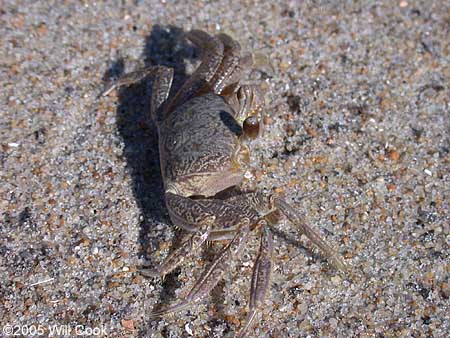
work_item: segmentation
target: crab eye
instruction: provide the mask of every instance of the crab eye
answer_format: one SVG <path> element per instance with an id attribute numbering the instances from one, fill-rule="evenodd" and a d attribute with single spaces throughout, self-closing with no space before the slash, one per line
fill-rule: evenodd
<path id="1" fill-rule="evenodd" d="M 243 130 L 246 136 L 253 139 L 257 137 L 259 133 L 259 130 L 260 126 L 258 118 L 254 116 L 253 116 L 246 118 L 243 124 Z"/>

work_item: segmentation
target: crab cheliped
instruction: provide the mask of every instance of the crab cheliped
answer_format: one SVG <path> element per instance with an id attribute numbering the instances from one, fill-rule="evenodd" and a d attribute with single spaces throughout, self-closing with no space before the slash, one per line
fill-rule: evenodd
<path id="1" fill-rule="evenodd" d="M 302 222 L 302 218 L 294 208 L 277 196 L 256 191 L 244 192 L 239 190 L 246 171 L 250 166 L 249 147 L 251 140 L 261 135 L 264 100 L 260 86 L 241 84 L 244 71 L 252 66 L 252 57 L 242 56 L 240 44 L 226 34 L 211 35 L 199 30 L 193 30 L 186 34 L 187 38 L 203 51 L 202 60 L 199 66 L 174 95 L 170 96 L 173 74 L 173 69 L 162 66 L 153 66 L 124 76 L 108 89 L 105 95 L 118 86 L 127 85 L 149 76 L 154 78 L 153 83 L 150 112 L 158 131 L 161 172 L 164 183 L 166 205 L 172 222 L 189 234 L 177 249 L 171 253 L 161 265 L 153 269 L 142 270 L 146 276 L 164 276 L 200 250 L 204 243 L 215 241 L 228 241 L 184 298 L 172 305 L 153 312 L 151 316 L 160 316 L 183 309 L 198 302 L 208 295 L 230 268 L 232 260 L 238 259 L 253 230 L 259 231 L 260 239 L 259 253 L 254 264 L 250 289 L 249 312 L 238 336 L 243 336 L 251 325 L 258 311 L 262 309 L 270 284 L 273 244 L 271 229 L 283 214 L 291 222 L 319 248 L 337 269 L 346 271 L 345 263 L 326 241 L 310 227 Z"/>

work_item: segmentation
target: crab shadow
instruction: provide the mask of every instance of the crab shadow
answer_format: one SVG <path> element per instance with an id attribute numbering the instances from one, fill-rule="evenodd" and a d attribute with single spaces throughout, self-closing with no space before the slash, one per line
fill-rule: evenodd
<path id="1" fill-rule="evenodd" d="M 131 85 L 118 88 L 117 128 L 124 143 L 123 153 L 126 160 L 128 170 L 132 178 L 132 185 L 133 193 L 141 213 L 140 231 L 139 235 L 140 257 L 150 256 L 161 237 L 158 239 L 151 235 L 155 233 L 158 224 L 171 224 L 165 208 L 163 180 L 160 171 L 157 130 L 150 116 L 151 86 L 152 78 L 146 78 Z M 175 89 L 187 77 L 184 62 L 188 58 L 194 58 L 197 52 L 193 47 L 182 40 L 183 31 L 179 28 L 171 26 L 167 27 L 156 25 L 146 39 L 142 54 L 143 64 L 135 68 L 163 65 L 174 69 L 174 85 Z M 109 68 L 104 77 L 105 82 L 110 83 L 124 75 L 125 63 L 123 58 L 119 57 Z"/>

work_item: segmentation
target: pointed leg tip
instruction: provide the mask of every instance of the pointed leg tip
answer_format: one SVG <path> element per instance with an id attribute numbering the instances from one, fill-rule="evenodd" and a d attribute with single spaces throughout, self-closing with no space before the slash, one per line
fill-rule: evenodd
<path id="1" fill-rule="evenodd" d="M 352 276 L 352 272 L 349 265 L 345 263 L 342 257 L 338 255 L 334 255 L 332 256 L 327 258 L 327 261 L 328 259 L 330 265 L 336 269 L 337 271 L 341 273 L 345 276 L 351 277 Z"/>
<path id="2" fill-rule="evenodd" d="M 331 260 L 332 265 L 338 270 L 347 275 L 348 274 L 350 273 L 349 266 L 339 257 L 332 257 Z"/>
<path id="3" fill-rule="evenodd" d="M 245 337 L 256 316 L 257 312 L 257 309 L 253 308 L 255 309 L 250 310 L 244 325 L 243 326 L 236 335 L 236 338 L 241 338 Z"/>
<path id="4" fill-rule="evenodd" d="M 109 95 L 110 93 L 116 89 L 116 84 L 112 84 L 112 85 L 107 86 L 105 90 L 98 95 L 99 99 L 101 97 L 105 97 Z"/>
<path id="5" fill-rule="evenodd" d="M 156 318 L 164 316 L 184 309 L 192 304 L 191 302 L 185 300 L 181 302 L 172 306 L 162 308 L 151 311 L 150 316 L 150 318 Z"/>
<path id="6" fill-rule="evenodd" d="M 151 312 L 149 316 L 150 319 L 153 319 L 162 317 L 165 313 L 166 312 L 162 309 L 158 310 L 156 310 Z"/>
<path id="7" fill-rule="evenodd" d="M 156 269 L 147 269 L 143 268 L 138 270 L 140 274 L 146 277 L 153 278 L 157 277 L 161 277 L 163 278 L 165 277 L 160 275 L 162 274 Z"/>
<path id="8" fill-rule="evenodd" d="M 349 264 L 345 263 L 342 259 L 343 258 L 333 258 L 332 260 L 332 264 L 348 281 L 353 282 L 358 282 L 366 278 L 366 275 L 362 272 L 355 272 Z"/>
<path id="9" fill-rule="evenodd" d="M 149 317 L 152 318 L 157 318 L 162 317 L 173 312 L 173 308 L 171 307 L 164 307 L 162 308 L 156 309 L 152 311 L 151 312 Z"/>

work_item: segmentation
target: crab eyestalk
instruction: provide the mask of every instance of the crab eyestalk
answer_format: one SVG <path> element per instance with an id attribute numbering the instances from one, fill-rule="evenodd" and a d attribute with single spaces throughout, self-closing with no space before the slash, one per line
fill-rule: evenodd
<path id="1" fill-rule="evenodd" d="M 244 134 L 248 137 L 252 139 L 254 139 L 258 137 L 260 130 L 260 122 L 256 116 L 251 116 L 244 120 L 243 127 Z"/>

